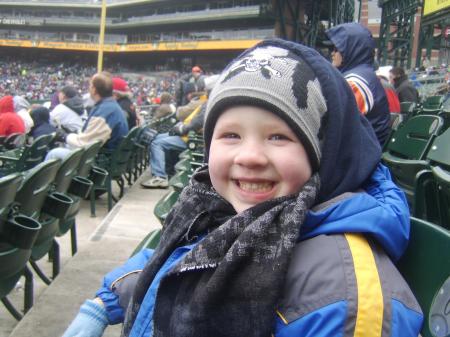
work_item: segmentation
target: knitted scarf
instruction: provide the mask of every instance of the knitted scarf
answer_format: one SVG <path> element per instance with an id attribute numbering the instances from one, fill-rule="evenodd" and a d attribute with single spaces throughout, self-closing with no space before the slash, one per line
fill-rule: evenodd
<path id="1" fill-rule="evenodd" d="M 158 292 L 153 319 L 153 335 L 170 337 L 269 336 L 273 330 L 276 308 L 281 297 L 288 265 L 307 211 L 314 203 L 319 190 L 319 174 L 314 174 L 298 194 L 278 198 L 261 203 L 237 215 L 229 204 L 214 191 L 209 180 L 208 169 L 204 168 L 197 173 L 183 192 L 167 219 L 160 243 L 151 259 L 142 272 L 127 311 L 122 335 L 128 337 L 144 297 L 157 272 L 176 247 L 187 243 L 198 235 L 207 235 L 162 279 Z"/>

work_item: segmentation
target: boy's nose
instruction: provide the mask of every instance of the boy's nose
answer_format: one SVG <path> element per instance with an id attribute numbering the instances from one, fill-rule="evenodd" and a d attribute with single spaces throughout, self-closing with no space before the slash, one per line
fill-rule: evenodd
<path id="1" fill-rule="evenodd" d="M 268 158 L 264 150 L 264 147 L 258 144 L 251 142 L 246 142 L 240 147 L 234 159 L 234 164 L 250 167 L 263 166 L 268 163 Z"/>

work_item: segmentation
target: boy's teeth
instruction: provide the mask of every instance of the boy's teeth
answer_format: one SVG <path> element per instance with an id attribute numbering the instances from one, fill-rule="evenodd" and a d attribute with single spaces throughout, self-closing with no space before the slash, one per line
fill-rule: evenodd
<path id="1" fill-rule="evenodd" d="M 243 190 L 253 192 L 260 192 L 269 191 L 272 187 L 272 183 L 269 182 L 265 183 L 255 183 L 243 182 L 239 181 L 239 187 Z"/>

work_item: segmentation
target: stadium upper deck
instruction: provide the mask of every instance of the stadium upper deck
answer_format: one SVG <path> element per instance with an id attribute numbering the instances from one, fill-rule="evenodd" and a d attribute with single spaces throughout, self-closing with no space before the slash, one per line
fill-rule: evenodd
<path id="1" fill-rule="evenodd" d="M 105 43 L 110 44 L 122 44 L 118 46 L 107 46 L 106 51 L 116 51 L 155 50 L 149 43 L 188 41 L 217 41 L 212 44 L 199 44 L 187 46 L 183 49 L 228 49 L 233 48 L 227 41 L 238 40 L 234 48 L 242 49 L 262 38 L 273 35 L 273 18 L 266 16 L 264 10 L 270 1 L 254 0 L 201 1 L 135 1 L 109 0 L 107 7 L 106 30 Z M 101 9 L 100 1 L 90 0 L 61 1 L 57 0 L 33 1 L 10 1 L 0 0 L 0 38 L 4 38 L 0 44 L 28 47 L 40 47 L 42 41 L 65 42 L 66 49 L 71 49 L 70 43 L 92 43 L 92 46 L 71 46 L 75 49 L 95 50 L 98 40 Z M 147 47 L 141 46 L 127 48 L 128 44 L 147 43 Z M 44 44 L 44 48 L 57 48 L 58 44 Z M 30 42 L 31 45 L 17 43 L 17 41 Z M 16 40 L 9 43 L 4 40 Z M 172 44 L 168 49 L 174 49 Z"/>

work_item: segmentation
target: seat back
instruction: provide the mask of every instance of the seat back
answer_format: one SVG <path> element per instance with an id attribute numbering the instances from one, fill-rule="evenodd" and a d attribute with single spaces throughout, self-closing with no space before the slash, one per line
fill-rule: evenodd
<path id="1" fill-rule="evenodd" d="M 60 166 L 60 160 L 50 160 L 37 165 L 37 166 L 26 173 L 25 178 L 22 184 L 19 188 L 15 199 L 20 205 L 20 213 L 35 218 L 37 218 L 44 203 L 52 183 Z"/>
<path id="2" fill-rule="evenodd" d="M 54 180 L 54 185 L 57 192 L 65 193 L 68 190 L 74 176 L 77 175 L 78 169 L 80 162 L 80 160 L 85 150 L 81 148 L 73 151 L 63 160 Z"/>
<path id="3" fill-rule="evenodd" d="M 437 95 L 433 96 L 429 96 L 423 101 L 422 108 L 422 112 L 425 113 L 439 112 L 441 110 L 444 99 L 444 95 Z"/>
<path id="4" fill-rule="evenodd" d="M 400 113 L 409 116 L 414 112 L 416 105 L 416 103 L 414 102 L 404 102 L 400 103 Z"/>
<path id="5" fill-rule="evenodd" d="M 14 200 L 16 195 L 17 190 L 19 186 L 23 179 L 21 175 L 17 174 L 11 174 L 0 179 L 0 234 L 1 232 L 2 222 L 5 221 L 8 215 L 10 207 Z"/>
<path id="6" fill-rule="evenodd" d="M 6 150 L 10 150 L 18 148 L 24 146 L 26 138 L 25 134 L 17 133 L 13 133 L 6 137 L 3 141 L 3 148 Z"/>
<path id="7" fill-rule="evenodd" d="M 434 199 L 436 202 L 435 208 L 437 208 L 437 217 L 436 222 L 448 230 L 450 230 L 450 171 L 445 170 L 437 165 L 436 167 L 432 167 L 432 171 L 434 183 L 433 185 L 435 194 Z"/>
<path id="8" fill-rule="evenodd" d="M 44 158 L 47 153 L 49 144 L 50 144 L 54 137 L 54 134 L 49 134 L 47 135 L 43 135 L 35 139 L 30 146 L 26 146 L 21 158 L 17 164 L 16 171 L 25 171 L 30 169 L 34 167 L 38 164 L 42 162 Z"/>
<path id="9" fill-rule="evenodd" d="M 86 177 L 88 176 L 95 162 L 95 159 L 102 145 L 102 141 L 97 141 L 85 147 L 85 150 L 80 159 L 79 164 L 77 171 L 79 176 Z"/>
<path id="10" fill-rule="evenodd" d="M 159 228 L 157 229 L 153 230 L 148 234 L 146 236 L 136 247 L 131 256 L 133 256 L 137 253 L 143 249 L 155 249 L 158 244 L 160 240 L 162 230 Z"/>
<path id="11" fill-rule="evenodd" d="M 386 151 L 393 155 L 403 159 L 420 160 L 425 159 L 425 155 L 436 135 L 438 135 L 444 125 L 444 121 L 442 117 L 433 115 L 419 115 L 410 118 L 395 132 L 386 147 Z"/>
<path id="12" fill-rule="evenodd" d="M 411 224 L 410 239 L 408 247 L 405 253 L 398 263 L 398 267 L 414 294 L 419 303 L 424 314 L 424 324 L 421 333 L 421 337 L 448 336 L 447 334 L 438 334 L 443 332 L 446 327 L 441 324 L 443 319 L 445 324 L 445 318 L 448 317 L 448 304 L 450 300 L 450 291 L 448 282 L 450 274 L 450 232 L 440 227 L 428 222 L 412 217 L 411 218 Z M 442 291 L 443 286 L 447 280 L 446 290 Z"/>
<path id="13" fill-rule="evenodd" d="M 178 191 L 173 190 L 173 191 L 168 192 L 163 198 L 158 201 L 154 208 L 154 214 L 158 219 L 163 226 L 164 224 L 165 220 L 168 214 L 178 199 L 178 198 L 180 194 Z"/>
<path id="14" fill-rule="evenodd" d="M 27 249 L 21 249 L 4 243 L 0 243 L 0 299 L 2 299 L 8 295 L 14 288 L 18 280 L 19 280 L 23 273 L 25 266 L 29 259 L 31 254 L 31 250 Z"/>
<path id="15" fill-rule="evenodd" d="M 110 165 L 106 168 L 110 174 L 112 179 L 119 177 L 126 172 L 128 165 L 130 159 L 135 145 L 135 139 L 137 134 L 139 130 L 139 127 L 133 127 L 128 133 L 122 140 L 119 144 L 117 148 L 112 152 L 109 163 Z"/>

